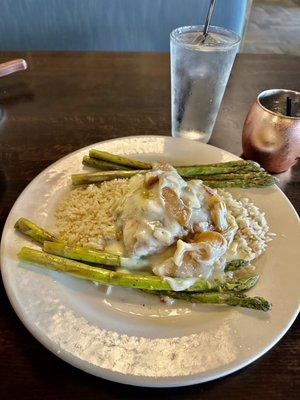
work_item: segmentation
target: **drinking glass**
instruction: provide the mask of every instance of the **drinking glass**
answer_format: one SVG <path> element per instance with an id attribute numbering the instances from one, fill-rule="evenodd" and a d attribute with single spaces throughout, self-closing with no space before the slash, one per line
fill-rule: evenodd
<path id="1" fill-rule="evenodd" d="M 197 140 L 207 143 L 211 135 L 228 80 L 240 41 L 240 37 L 233 32 L 220 27 L 210 26 L 208 34 L 203 42 L 203 26 L 187 26 L 178 28 L 172 31 L 170 37 L 171 65 L 172 129 L 172 137 L 182 137 Z"/>

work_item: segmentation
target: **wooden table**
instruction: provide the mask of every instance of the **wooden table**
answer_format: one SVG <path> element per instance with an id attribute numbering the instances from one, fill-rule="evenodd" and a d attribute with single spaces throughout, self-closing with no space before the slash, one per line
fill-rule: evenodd
<path id="1" fill-rule="evenodd" d="M 116 137 L 143 134 L 170 135 L 169 54 L 149 53 L 0 53 L 0 62 L 24 56 L 29 65 L 28 71 L 0 79 L 0 140 L 1 230 L 12 205 L 26 185 L 41 171 L 51 163 L 70 152 L 89 144 Z M 40 345 L 26 330 L 15 314 L 1 285 L 0 318 L 0 399 L 7 399 L 92 399 L 151 399 L 155 398 L 190 399 L 296 399 L 297 388 L 299 393 L 299 333 L 296 322 L 286 336 L 270 351 L 256 362 L 236 373 L 216 381 L 184 388 L 168 389 L 150 389 L 133 387 L 112 383 L 89 375 L 68 365 Z M 211 144 L 241 155 L 241 130 L 246 113 L 258 93 L 267 88 L 286 88 L 300 91 L 300 58 L 280 55 L 238 55 L 211 142 Z M 292 170 L 280 176 L 280 185 L 299 212 L 300 208 L 299 166 L 295 166 Z"/>

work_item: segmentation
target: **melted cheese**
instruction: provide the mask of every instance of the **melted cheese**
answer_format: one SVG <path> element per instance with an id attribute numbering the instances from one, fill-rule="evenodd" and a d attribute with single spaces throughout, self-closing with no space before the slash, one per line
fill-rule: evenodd
<path id="1" fill-rule="evenodd" d="M 175 169 L 168 166 L 166 170 L 155 170 L 150 172 L 143 176 L 139 175 L 130 179 L 129 184 L 130 188 L 129 193 L 123 201 L 123 210 L 118 221 L 123 233 L 123 239 L 126 251 L 129 256 L 141 257 L 159 253 L 165 248 L 173 244 L 178 238 L 186 235 L 189 231 L 193 230 L 193 226 L 197 223 L 197 228 L 201 230 L 205 230 L 209 228 L 210 222 L 210 215 L 208 205 L 203 203 L 207 194 L 201 181 L 195 181 L 185 182 L 179 175 Z M 185 219 L 183 223 L 175 212 L 180 204 L 184 210 Z M 169 198 L 164 197 L 164 191 L 166 188 L 171 191 Z M 169 204 L 171 200 L 175 200 L 173 204 Z M 180 208 L 177 213 L 183 212 Z M 147 187 L 147 182 L 151 183 Z"/>
<path id="2" fill-rule="evenodd" d="M 199 180 L 184 181 L 172 166 L 162 165 L 144 175 L 137 175 L 129 180 L 129 192 L 123 199 L 120 209 L 118 224 L 122 232 L 125 251 L 124 255 L 129 255 L 127 268 L 138 268 L 151 265 L 153 273 L 167 279 L 173 290 L 184 290 L 192 285 L 197 277 L 209 279 L 216 274 L 219 278 L 223 274 L 227 249 L 230 245 L 236 232 L 236 224 L 234 218 L 228 213 L 225 205 L 215 191 L 207 187 Z M 204 241 L 191 243 L 185 241 L 186 235 L 215 230 L 224 237 L 219 245 L 215 242 Z M 166 255 L 166 249 L 172 250 L 171 254 Z M 148 257 L 148 262 L 143 260 Z M 165 257 L 159 257 L 164 253 Z"/>
<path id="3" fill-rule="evenodd" d="M 186 278 L 182 279 L 178 278 L 164 277 L 164 280 L 169 283 L 170 286 L 173 291 L 183 291 L 189 288 L 194 285 L 197 280 L 197 278 Z"/>

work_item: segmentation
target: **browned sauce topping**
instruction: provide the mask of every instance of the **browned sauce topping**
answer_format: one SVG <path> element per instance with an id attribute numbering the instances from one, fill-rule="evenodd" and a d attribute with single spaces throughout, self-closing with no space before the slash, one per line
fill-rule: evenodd
<path id="1" fill-rule="evenodd" d="M 180 225 L 184 226 L 187 224 L 188 220 L 189 212 L 188 207 L 185 206 L 183 202 L 172 189 L 166 187 L 162 189 L 162 197 L 164 198 L 166 210 Z"/>
<path id="2" fill-rule="evenodd" d="M 159 176 L 157 175 L 150 175 L 149 173 L 149 175 L 145 177 L 144 182 L 144 186 L 147 188 L 149 188 L 159 181 Z"/>

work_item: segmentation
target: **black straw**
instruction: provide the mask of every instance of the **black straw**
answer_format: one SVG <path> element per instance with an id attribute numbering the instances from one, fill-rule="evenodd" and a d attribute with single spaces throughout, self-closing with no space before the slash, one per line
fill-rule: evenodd
<path id="1" fill-rule="evenodd" d="M 211 0 L 210 3 L 206 19 L 205 24 L 203 31 L 203 37 L 202 42 L 203 44 L 208 34 L 208 30 L 210 23 L 211 19 L 214 9 L 215 4 L 215 0 Z"/>
<path id="2" fill-rule="evenodd" d="M 289 97 L 287 97 L 286 102 L 286 116 L 291 116 L 292 112 L 292 99 Z"/>

